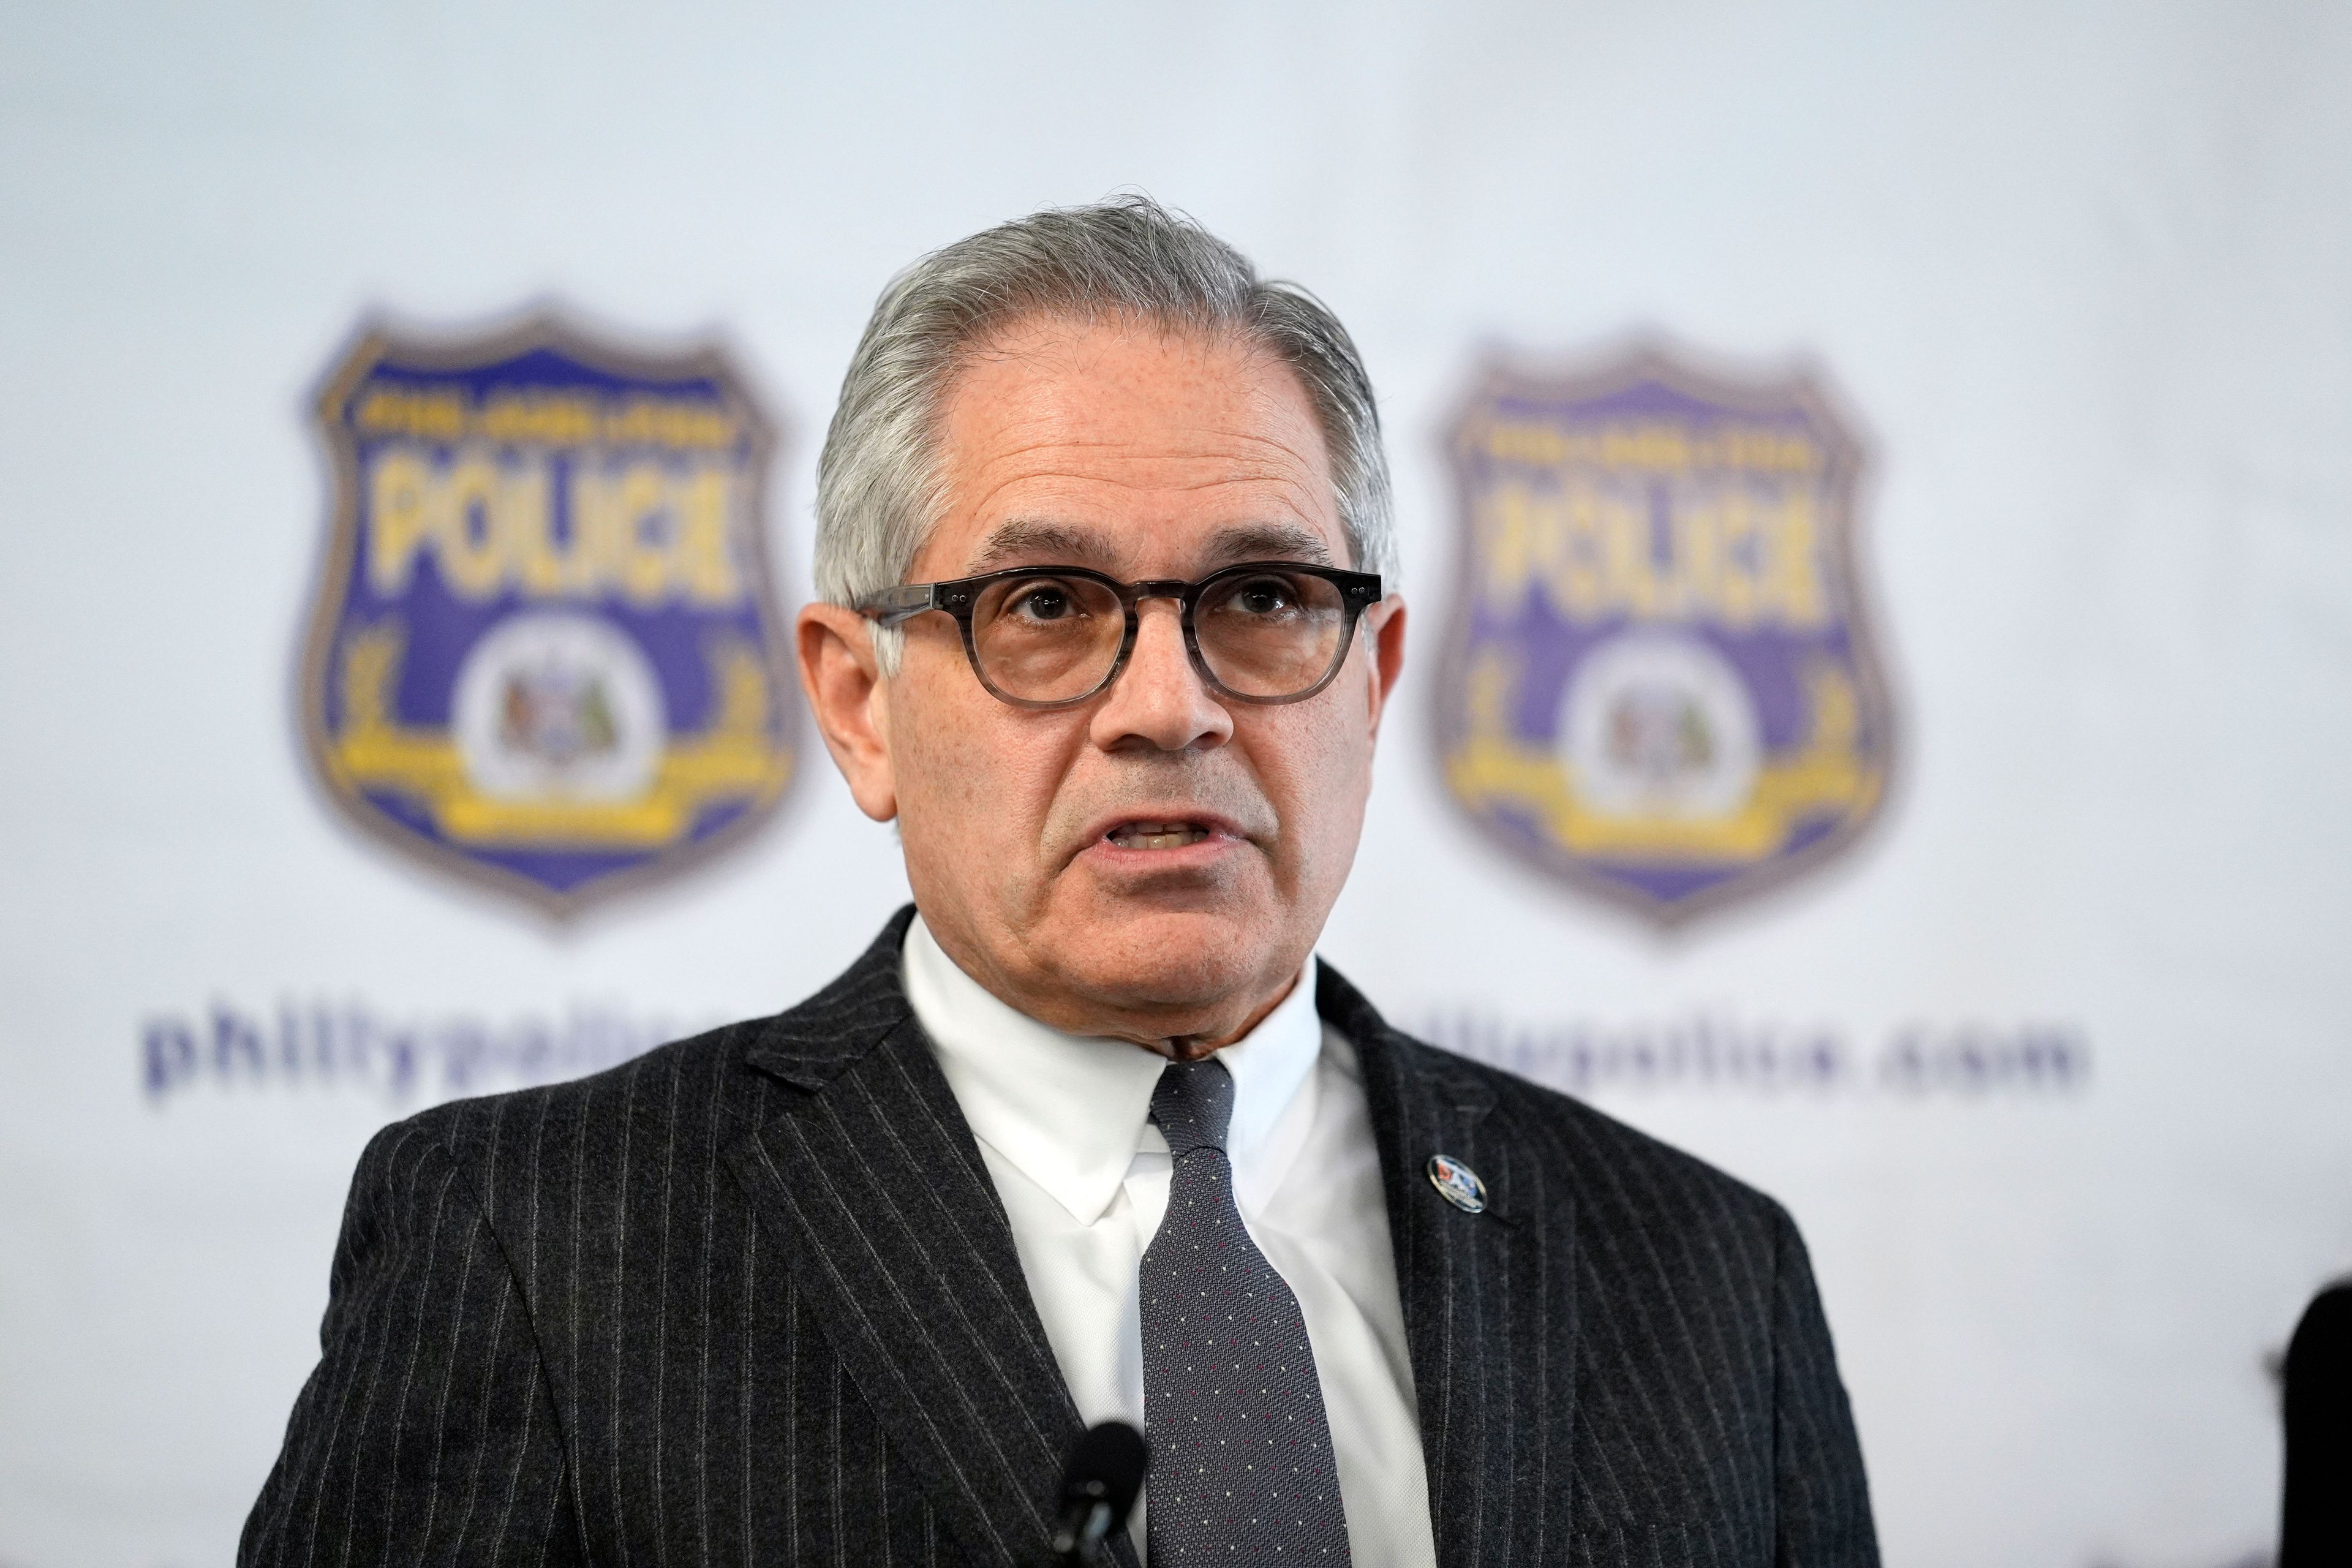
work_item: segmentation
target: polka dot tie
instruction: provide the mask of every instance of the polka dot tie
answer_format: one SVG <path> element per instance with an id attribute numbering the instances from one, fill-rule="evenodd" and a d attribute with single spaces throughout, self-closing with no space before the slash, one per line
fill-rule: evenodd
<path id="1" fill-rule="evenodd" d="M 1349 1563 L 1349 1549 L 1328 1426 L 1302 1312 L 1291 1289 L 1247 1234 L 1236 1206 L 1225 1144 L 1235 1090 L 1229 1070 L 1214 1058 L 1167 1067 L 1153 1094 L 1152 1110 L 1174 1159 L 1166 1215 L 1139 1269 L 1147 1433 L 1151 1449 L 1147 1517 L 1152 1568 L 1204 1563 Z"/>

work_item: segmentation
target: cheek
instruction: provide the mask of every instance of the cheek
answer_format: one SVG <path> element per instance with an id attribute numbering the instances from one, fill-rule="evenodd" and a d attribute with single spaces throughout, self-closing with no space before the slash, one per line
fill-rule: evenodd
<path id="1" fill-rule="evenodd" d="M 1053 799 L 1061 740 L 1045 725 L 1024 721 L 1024 716 L 990 700 L 975 704 L 961 691 L 939 691 L 916 679 L 892 696 L 892 749 L 903 839 L 909 856 L 927 859 L 926 870 L 968 881 L 992 865 L 1025 865 L 1034 860 L 1043 822 Z"/>
<path id="2" fill-rule="evenodd" d="M 1307 884 L 1344 876 L 1352 859 L 1370 783 L 1370 742 L 1359 712 L 1325 693 L 1294 712 L 1267 710 L 1273 721 L 1256 747 L 1261 773 L 1284 823 L 1280 859 L 1289 877 Z"/>

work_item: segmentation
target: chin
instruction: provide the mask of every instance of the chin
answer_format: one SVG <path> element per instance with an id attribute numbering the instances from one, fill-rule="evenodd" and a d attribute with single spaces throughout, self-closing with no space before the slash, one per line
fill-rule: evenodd
<path id="1" fill-rule="evenodd" d="M 1167 907 L 1113 899 L 1066 927 L 1062 964 L 1075 987 L 1122 1009 L 1202 1015 L 1202 1027 L 1213 1026 L 1210 1019 L 1241 999 L 1244 1006 L 1269 984 L 1281 984 L 1304 959 L 1313 935 L 1298 940 L 1284 918 L 1264 908 Z M 1171 1034 L 1195 1031 L 1171 1026 Z"/>

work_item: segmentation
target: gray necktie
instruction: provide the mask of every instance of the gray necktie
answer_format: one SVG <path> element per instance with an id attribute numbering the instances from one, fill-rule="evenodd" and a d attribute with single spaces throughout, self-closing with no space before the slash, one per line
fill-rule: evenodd
<path id="1" fill-rule="evenodd" d="M 1215 1058 L 1168 1066 L 1155 1089 L 1151 1110 L 1174 1158 L 1166 1215 L 1139 1267 L 1147 1432 L 1151 1448 L 1147 1529 L 1153 1566 L 1279 1562 L 1348 1564 L 1349 1550 L 1328 1426 L 1303 1315 L 1294 1293 L 1247 1234 L 1235 1204 L 1225 1142 L 1235 1095 L 1231 1072 Z"/>

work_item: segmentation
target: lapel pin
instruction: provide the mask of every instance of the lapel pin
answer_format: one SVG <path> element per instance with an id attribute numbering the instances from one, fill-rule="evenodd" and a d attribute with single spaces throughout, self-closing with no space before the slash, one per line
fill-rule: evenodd
<path id="1" fill-rule="evenodd" d="M 1451 1156 L 1440 1153 L 1431 1156 L 1426 1168 L 1430 1182 L 1448 1202 L 1466 1213 L 1475 1215 L 1485 1210 L 1487 1205 L 1486 1191 L 1483 1181 L 1470 1167 Z"/>

